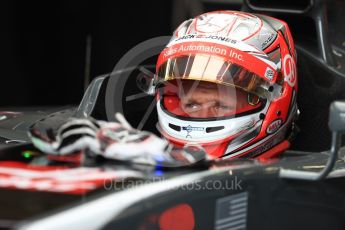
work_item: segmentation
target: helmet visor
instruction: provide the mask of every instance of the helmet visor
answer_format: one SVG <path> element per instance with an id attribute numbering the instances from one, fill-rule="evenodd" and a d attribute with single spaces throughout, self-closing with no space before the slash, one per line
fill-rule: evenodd
<path id="1" fill-rule="evenodd" d="M 170 58 L 161 65 L 158 70 L 158 78 L 159 82 L 173 80 L 196 80 L 205 81 L 228 86 L 232 86 L 266 99 L 271 97 L 271 83 L 263 78 L 249 71 L 245 68 L 237 64 L 231 62 L 219 56 L 204 54 L 192 54 Z"/>
<path id="2" fill-rule="evenodd" d="M 213 83 L 213 82 L 204 81 L 179 79 L 180 80 L 174 80 L 166 81 L 160 91 L 161 99 L 161 107 L 175 116 L 193 118 L 199 118 L 203 119 L 232 117 L 250 113 L 252 113 L 258 109 L 264 104 L 262 99 L 257 96 L 236 87 Z"/>

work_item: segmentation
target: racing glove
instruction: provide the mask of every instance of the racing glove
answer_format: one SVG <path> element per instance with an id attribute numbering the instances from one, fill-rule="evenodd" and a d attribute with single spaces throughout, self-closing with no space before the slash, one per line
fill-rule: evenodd
<path id="1" fill-rule="evenodd" d="M 164 166 L 173 167 L 189 165 L 205 159 L 206 155 L 202 148 L 195 146 L 185 146 L 185 148 L 179 149 L 174 148 L 167 140 L 158 137 L 152 133 L 135 129 L 131 127 L 121 114 L 116 114 L 116 117 L 119 122 L 111 122 L 99 121 L 92 118 L 82 119 L 74 118 L 70 118 L 63 124 L 59 127 L 55 133 L 50 130 L 49 127 L 38 129 L 33 127 L 29 131 L 29 135 L 34 145 L 44 153 L 58 155 L 65 155 L 75 153 L 75 152 L 88 150 L 95 155 L 99 155 L 109 159 L 156 165 L 158 164 Z"/>

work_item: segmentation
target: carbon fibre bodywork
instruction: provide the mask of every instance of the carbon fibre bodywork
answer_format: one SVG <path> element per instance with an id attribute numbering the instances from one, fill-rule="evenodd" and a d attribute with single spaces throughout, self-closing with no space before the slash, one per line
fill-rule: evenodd
<path id="1" fill-rule="evenodd" d="M 73 228 L 93 229 L 98 228 L 115 229 L 164 229 L 162 222 L 166 213 L 181 205 L 188 206 L 191 210 L 192 215 L 187 216 L 187 221 L 192 223 L 194 229 L 305 229 L 306 227 L 316 229 L 344 229 L 345 193 L 344 178 L 345 164 L 342 158 L 338 161 L 335 169 L 326 180 L 313 182 L 283 179 L 278 176 L 280 168 L 310 171 L 318 171 L 323 167 L 329 156 L 327 152 L 314 153 L 287 151 L 278 159 L 268 162 L 261 162 L 251 159 L 225 160 L 219 160 L 210 164 L 200 164 L 196 166 L 165 170 L 155 167 L 131 165 L 100 159 L 85 159 L 75 165 L 48 159 L 45 155 L 38 153 L 30 159 L 23 157 L 22 152 L 32 150 L 31 145 L 23 144 L 2 149 L 0 156 L 1 160 L 22 162 L 34 168 L 40 165 L 50 166 L 54 170 L 54 166 L 63 165 L 71 167 L 101 168 L 116 172 L 124 169 L 144 172 L 144 177 L 121 180 L 104 180 L 101 186 L 80 194 L 71 194 L 64 192 L 48 191 L 43 188 L 37 189 L 25 189 L 22 185 L 15 188 L 0 188 L 1 218 L 0 225 L 5 228 L 12 227 L 22 229 L 50 229 Z M 178 214 L 170 225 L 170 229 L 177 229 L 176 223 L 179 219 Z M 341 152 L 341 158 L 345 153 L 344 148 Z"/>

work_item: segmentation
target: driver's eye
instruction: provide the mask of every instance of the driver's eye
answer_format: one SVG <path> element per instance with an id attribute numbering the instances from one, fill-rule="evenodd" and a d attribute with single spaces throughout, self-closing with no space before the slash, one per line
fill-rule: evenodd
<path id="1" fill-rule="evenodd" d="M 230 105 L 228 105 L 221 103 L 216 103 L 214 107 L 215 109 L 220 110 L 230 110 L 234 109 L 234 106 Z"/>
<path id="2" fill-rule="evenodd" d="M 196 110 L 200 108 L 200 105 L 196 103 L 188 103 L 184 105 L 185 109 L 194 110 Z"/>

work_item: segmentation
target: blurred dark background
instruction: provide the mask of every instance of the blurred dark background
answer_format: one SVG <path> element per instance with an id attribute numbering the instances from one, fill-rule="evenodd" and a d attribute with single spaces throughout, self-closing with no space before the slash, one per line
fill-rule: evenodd
<path id="1" fill-rule="evenodd" d="M 156 36 L 169 34 L 171 30 L 171 0 L 158 5 L 156 1 L 127 1 L 117 1 L 75 0 L 71 1 L 65 0 L 54 1 L 1 1 L 0 23 L 2 28 L 1 39 L 1 62 L 0 106 L 35 105 L 77 104 L 81 99 L 84 89 L 85 63 L 87 37 L 89 36 L 91 47 L 91 53 L 90 74 L 91 78 L 104 73 L 110 72 L 118 59 L 131 47 L 146 39 Z"/>
<path id="2" fill-rule="evenodd" d="M 1 46 L 0 57 L 0 106 L 56 105 L 76 104 L 81 100 L 84 90 L 87 38 L 91 48 L 89 72 L 90 79 L 102 74 L 110 72 L 122 55 L 133 46 L 147 39 L 157 36 L 169 35 L 175 26 L 191 14 L 185 5 L 184 1 L 174 1 L 170 0 L 152 1 L 79 0 L 25 1 L 12 0 L 0 2 L 0 25 L 1 31 L 0 42 Z M 230 1 L 230 4 L 209 4 L 208 10 L 219 9 L 239 9 L 241 1 Z M 200 6 L 197 2 L 196 7 L 190 7 L 196 10 L 195 14 L 200 13 Z M 171 16 L 177 12 L 175 17 Z"/>

